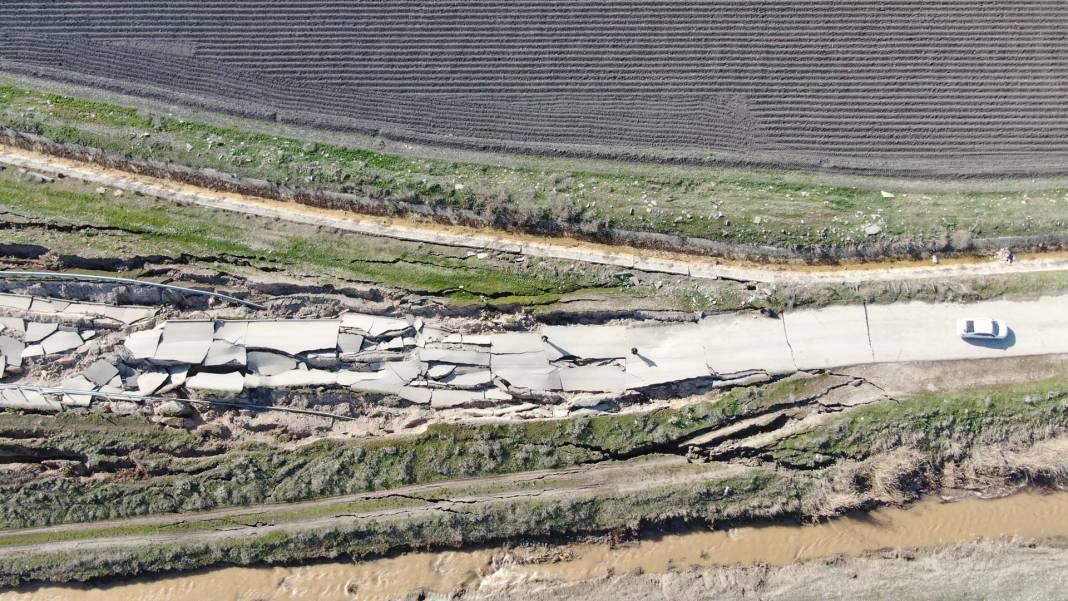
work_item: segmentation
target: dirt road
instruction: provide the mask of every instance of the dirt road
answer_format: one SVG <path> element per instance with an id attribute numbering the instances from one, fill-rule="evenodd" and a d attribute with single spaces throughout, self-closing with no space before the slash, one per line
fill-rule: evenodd
<path id="1" fill-rule="evenodd" d="M 206 207 L 375 236 L 461 247 L 493 250 L 532 256 L 616 266 L 621 268 L 694 277 L 771 283 L 824 284 L 907 280 L 1063 271 L 1068 270 L 1068 257 L 1054 256 L 1021 259 L 1013 263 L 961 261 L 949 261 L 939 265 L 917 262 L 874 263 L 846 268 L 773 266 L 728 261 L 679 253 L 600 244 L 567 238 L 549 238 L 387 218 L 365 216 L 209 189 L 37 153 L 0 144 L 0 163 L 46 174 L 65 176 L 128 191 Z"/>

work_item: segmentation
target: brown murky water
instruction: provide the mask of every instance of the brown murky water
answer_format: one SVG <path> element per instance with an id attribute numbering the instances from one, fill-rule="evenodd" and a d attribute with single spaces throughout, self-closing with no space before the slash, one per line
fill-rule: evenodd
<path id="1" fill-rule="evenodd" d="M 227 568 L 185 576 L 125 583 L 104 587 L 51 587 L 0 594 L 0 601 L 280 601 L 385 600 L 419 588 L 447 592 L 459 587 L 495 589 L 522 582 L 547 579 L 578 580 L 641 569 L 649 573 L 693 566 L 764 563 L 780 565 L 834 555 L 855 555 L 879 549 L 929 547 L 986 538 L 1068 536 L 1068 492 L 1049 494 L 1022 494 L 995 500 L 968 499 L 947 504 L 931 498 L 908 509 L 885 509 L 815 525 L 775 525 L 671 535 L 612 548 L 602 545 L 572 545 L 564 548 L 564 559 L 550 563 L 524 563 L 500 549 L 412 554 L 355 564 L 339 563 L 287 568 Z"/>

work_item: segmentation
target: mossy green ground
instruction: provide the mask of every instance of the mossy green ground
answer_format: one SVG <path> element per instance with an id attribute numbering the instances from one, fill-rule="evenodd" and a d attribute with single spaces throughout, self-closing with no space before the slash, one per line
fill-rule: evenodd
<path id="1" fill-rule="evenodd" d="M 496 222 L 546 218 L 580 229 L 603 225 L 630 230 L 679 234 L 727 242 L 809 249 L 877 242 L 888 239 L 964 243 L 969 237 L 1063 233 L 1068 216 L 1068 191 L 1062 189 L 1022 192 L 895 191 L 888 197 L 881 189 L 821 184 L 819 175 L 755 170 L 662 167 L 621 164 L 608 168 L 568 168 L 545 159 L 533 167 L 416 158 L 382 153 L 353 145 L 323 144 L 231 127 L 218 126 L 4 84 L 0 88 L 0 124 L 62 142 L 76 143 L 135 157 L 214 169 L 294 187 L 340 190 L 369 197 L 473 210 Z M 863 233 L 867 225 L 878 225 L 883 232 L 873 238 Z"/>
<path id="2" fill-rule="evenodd" d="M 189 205 L 128 195 L 120 197 L 98 194 L 72 184 L 39 185 L 20 180 L 12 169 L 0 173 L 0 209 L 29 221 L 75 227 L 72 233 L 43 232 L 34 227 L 5 229 L 5 242 L 31 244 L 59 242 L 61 237 L 79 236 L 60 251 L 125 258 L 152 255 L 257 260 L 300 273 L 321 273 L 431 295 L 442 295 L 459 304 L 489 297 L 503 303 L 537 304 L 551 301 L 566 293 L 618 283 L 600 282 L 576 273 L 557 273 L 528 266 L 493 264 L 470 257 L 461 249 L 317 231 L 297 226 L 272 232 L 250 226 L 239 217 L 220 219 L 218 214 Z"/>

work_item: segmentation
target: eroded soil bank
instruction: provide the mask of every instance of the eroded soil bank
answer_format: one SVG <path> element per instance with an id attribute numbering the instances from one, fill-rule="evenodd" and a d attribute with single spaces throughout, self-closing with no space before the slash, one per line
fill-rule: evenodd
<path id="1" fill-rule="evenodd" d="M 0 594 L 1 601 L 39 601 L 65 599 L 76 601 L 119 601 L 147 599 L 177 601 L 198 599 L 239 600 L 384 600 L 424 595 L 454 598 L 518 598 L 536 591 L 540 598 L 564 598 L 589 592 L 593 581 L 635 594 L 666 579 L 683 580 L 693 595 L 709 592 L 709 577 L 719 592 L 731 598 L 774 581 L 781 590 L 790 589 L 782 575 L 788 571 L 800 579 L 820 570 L 834 571 L 858 562 L 855 571 L 872 568 L 867 563 L 905 559 L 928 563 L 940 556 L 949 570 L 951 561 L 979 561 L 983 554 L 1027 552 L 1004 543 L 1007 539 L 1068 538 L 1068 492 L 1045 493 L 1033 492 L 990 500 L 971 497 L 950 502 L 932 496 L 908 508 L 883 508 L 810 525 L 777 524 L 667 535 L 616 545 L 586 543 L 555 547 L 493 548 L 435 553 L 414 553 L 358 563 L 333 563 L 296 567 L 218 569 L 179 577 L 136 581 L 103 586 L 39 587 Z M 880 588 L 876 575 L 867 584 L 872 591 Z M 974 545 L 974 541 L 999 539 L 1003 542 Z M 999 580 L 997 573 L 990 573 L 991 587 Z M 967 557 L 955 558 L 948 549 L 962 554 Z"/>

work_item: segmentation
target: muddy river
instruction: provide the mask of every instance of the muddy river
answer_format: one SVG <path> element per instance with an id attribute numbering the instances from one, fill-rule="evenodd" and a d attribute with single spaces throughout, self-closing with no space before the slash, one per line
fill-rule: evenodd
<path id="1" fill-rule="evenodd" d="M 612 547 L 601 545 L 571 545 L 543 553 L 509 553 L 501 549 L 412 554 L 360 563 L 335 563 L 297 567 L 261 568 L 226 568 L 182 576 L 93 587 L 47 587 L 0 594 L 0 601 L 200 601 L 385 600 L 418 588 L 446 592 L 459 588 L 495 588 L 544 579 L 579 580 L 640 569 L 650 573 L 693 566 L 764 563 L 780 565 L 834 555 L 855 555 L 879 549 L 929 547 L 984 538 L 1068 536 L 1068 492 L 1049 494 L 1022 494 L 995 500 L 969 499 L 948 503 L 932 498 L 905 509 L 888 508 L 814 525 L 771 525 L 673 535 Z M 542 561 L 528 561 L 536 554 Z"/>

